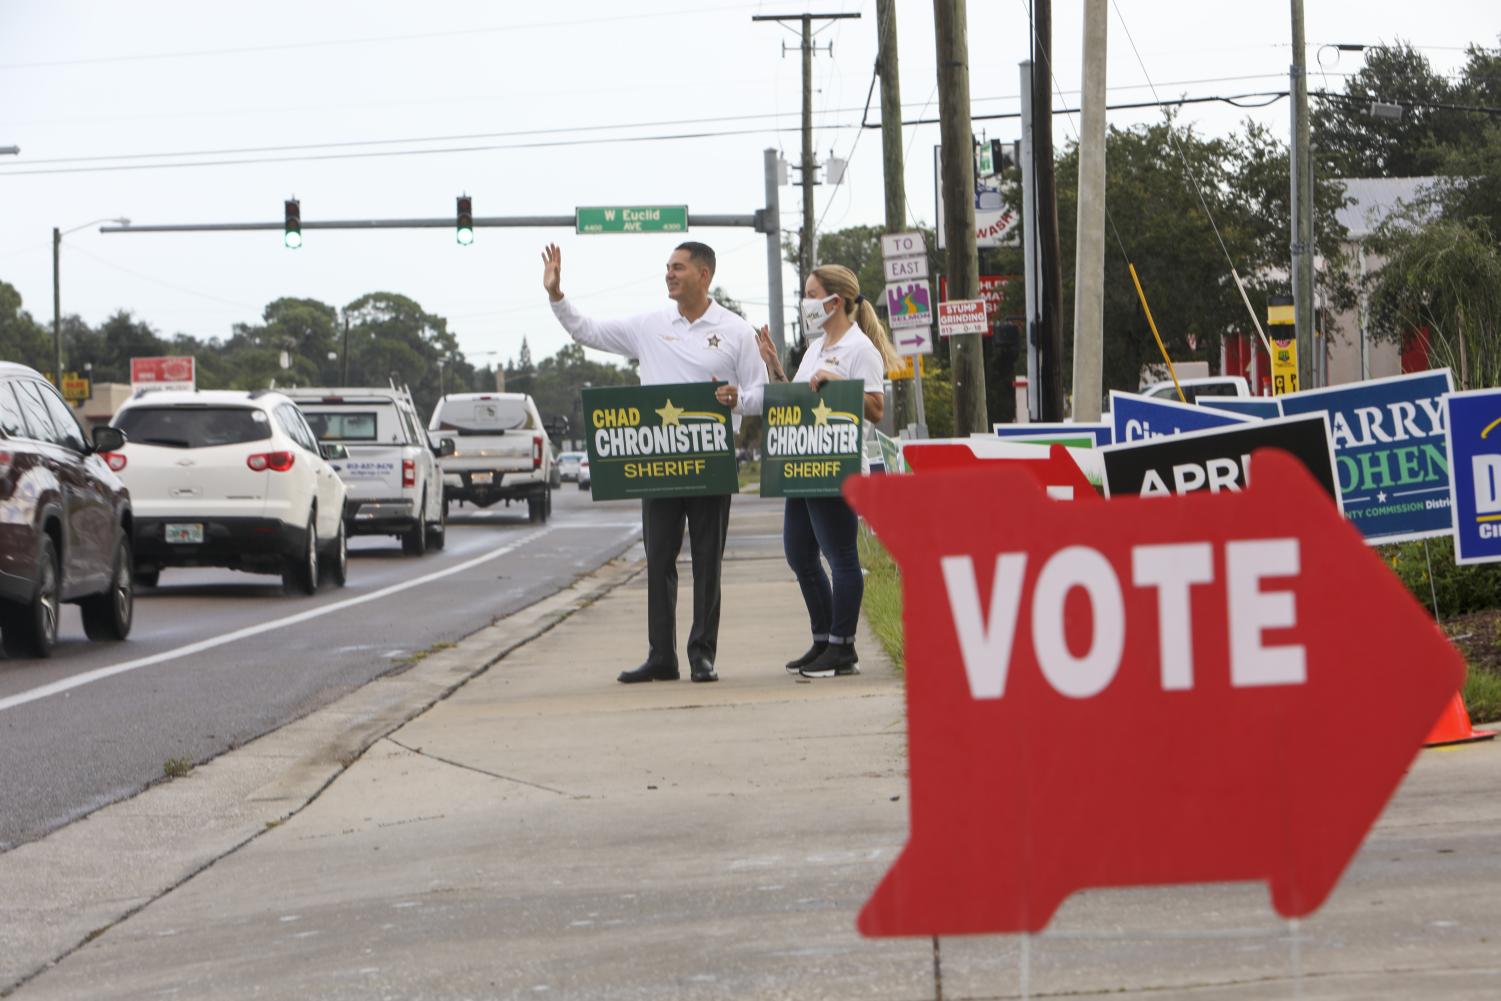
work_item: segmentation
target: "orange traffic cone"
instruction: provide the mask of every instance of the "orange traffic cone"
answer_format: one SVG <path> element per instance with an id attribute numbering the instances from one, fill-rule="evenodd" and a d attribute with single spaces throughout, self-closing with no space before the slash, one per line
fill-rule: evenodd
<path id="1" fill-rule="evenodd" d="M 1426 747 L 1431 747 L 1488 740 L 1497 736 L 1495 731 L 1473 729 L 1470 718 L 1459 693 L 1456 693 L 1424 743 Z"/>

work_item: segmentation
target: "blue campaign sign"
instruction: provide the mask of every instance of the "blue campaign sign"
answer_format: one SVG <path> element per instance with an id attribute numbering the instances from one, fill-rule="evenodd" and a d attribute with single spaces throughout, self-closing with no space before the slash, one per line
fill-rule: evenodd
<path id="1" fill-rule="evenodd" d="M 1048 423 L 1025 423 L 1021 424 L 999 423 L 993 425 L 994 434 L 999 438 L 1044 442 L 1050 444 L 1055 441 L 1064 442 L 1087 437 L 1091 440 L 1093 448 L 1111 444 L 1113 440 L 1111 425 L 1101 422 L 1052 422 Z"/>
<path id="2" fill-rule="evenodd" d="M 1370 544 L 1387 543 L 1446 534 L 1452 532 L 1448 456 L 1442 398 L 1452 387 L 1449 370 L 1443 369 L 1287 394 L 1279 399 L 1285 415 L 1328 411 L 1344 511 Z"/>
<path id="3" fill-rule="evenodd" d="M 1275 419 L 1283 416 L 1280 406 L 1275 398 L 1240 397 L 1218 397 L 1200 396 L 1196 402 L 1201 406 L 1260 419 Z"/>
<path id="4" fill-rule="evenodd" d="M 1235 425 L 1251 421 L 1250 417 L 1179 402 L 1111 390 L 1110 396 L 1114 443 L 1119 444 L 1191 432 Z"/>
<path id="5" fill-rule="evenodd" d="M 1451 394 L 1444 396 L 1445 417 L 1448 434 L 1448 455 L 1456 562 L 1462 564 L 1501 561 L 1501 389 L 1485 389 Z"/>

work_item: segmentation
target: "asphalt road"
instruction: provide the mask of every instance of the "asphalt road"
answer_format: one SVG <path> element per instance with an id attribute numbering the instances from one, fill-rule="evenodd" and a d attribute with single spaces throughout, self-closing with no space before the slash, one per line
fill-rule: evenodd
<path id="1" fill-rule="evenodd" d="M 164 570 L 159 587 L 138 592 L 132 635 L 124 644 L 94 644 L 85 639 L 76 607 L 66 607 L 58 646 L 50 660 L 0 660 L 0 852 L 31 840 L 160 779 L 169 758 L 197 764 L 313 711 L 441 643 L 452 642 L 571 583 L 639 540 L 639 506 L 634 502 L 595 503 L 569 483 L 554 493 L 554 516 L 546 526 L 528 525 L 524 506 L 452 509 L 446 549 L 418 558 L 404 556 L 395 538 L 372 536 L 351 539 L 348 586 L 338 589 L 326 580 L 316 597 L 284 595 L 278 578 L 207 569 Z"/>

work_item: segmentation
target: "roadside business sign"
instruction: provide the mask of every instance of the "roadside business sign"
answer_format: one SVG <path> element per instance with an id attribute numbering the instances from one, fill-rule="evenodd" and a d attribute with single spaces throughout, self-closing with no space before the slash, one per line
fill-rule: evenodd
<path id="1" fill-rule="evenodd" d="M 737 493 L 738 483 L 730 410 L 715 399 L 715 382 L 641 386 L 588 388 L 581 390 L 593 500 L 607 500 L 642 497 L 701 496 Z"/>
<path id="2" fill-rule="evenodd" d="M 970 469 L 850 479 L 845 495 L 885 544 L 901 569 L 906 657 L 910 839 L 859 915 L 859 930 L 869 936 L 1040 932 L 1068 895 L 1085 888 L 1265 880 L 1281 916 L 1304 917 L 1324 903 L 1462 681 L 1464 661 L 1378 555 L 1369 551 L 1298 462 L 1272 449 L 1254 456 L 1252 483 L 1245 492 L 1069 503 L 1053 502 L 1016 463 L 986 463 Z M 1331 739 L 1331 718 L 1360 719 L 1361 739 Z M 997 497 L 1006 498 L 1006 517 L 994 516 Z"/>
<path id="3" fill-rule="evenodd" d="M 1005 315 L 1005 301 L 1008 289 L 1014 283 L 1018 283 L 1016 287 L 1020 288 L 1021 277 L 1016 275 L 990 274 L 979 274 L 978 297 L 986 303 L 991 317 L 1001 317 Z M 947 276 L 939 276 L 939 301 L 948 301 L 948 289 Z M 987 327 L 986 336 L 990 335 L 993 331 Z M 1013 303 L 1013 309 L 1018 305 Z"/>
<path id="4" fill-rule="evenodd" d="M 1441 369 L 1300 392 L 1279 398 L 1284 415 L 1328 411 L 1343 510 L 1370 543 L 1381 544 L 1446 534 L 1452 531 L 1447 436 L 1441 397 L 1453 389 L 1449 370 Z"/>
<path id="5" fill-rule="evenodd" d="M 861 472 L 864 385 L 851 379 L 827 382 L 816 393 L 806 384 L 767 384 L 764 399 L 760 495 L 764 497 L 838 497 L 843 479 Z"/>
<path id="6" fill-rule="evenodd" d="M 1114 443 L 1118 444 L 1244 423 L 1253 419 L 1242 415 L 1208 409 L 1195 405 L 1112 390 L 1110 396 Z"/>
<path id="7" fill-rule="evenodd" d="M 90 380 L 75 373 L 64 373 L 60 391 L 65 400 L 74 403 L 81 403 L 87 400 L 91 394 Z"/>
<path id="8" fill-rule="evenodd" d="M 939 335 L 945 337 L 966 334 L 986 334 L 989 330 L 987 304 L 983 299 L 968 300 L 940 301 L 938 308 Z"/>
<path id="9" fill-rule="evenodd" d="M 901 368 L 888 370 L 886 374 L 887 378 L 893 381 L 904 380 L 910 380 L 914 378 L 914 359 L 919 363 L 921 374 L 925 376 L 928 374 L 927 369 L 926 356 L 919 354 L 903 354 L 902 359 L 903 364 Z"/>
<path id="10" fill-rule="evenodd" d="M 581 235 L 613 233 L 679 233 L 688 231 L 688 207 L 684 205 L 671 206 L 617 206 L 576 208 L 576 232 Z"/>
<path id="11" fill-rule="evenodd" d="M 1313 413 L 1109 446 L 1101 449 L 1107 496 L 1116 497 L 1128 495 L 1165 496 L 1204 491 L 1212 492 L 1243 492 L 1248 484 L 1252 456 L 1260 449 L 1278 449 L 1297 459 L 1338 507 L 1339 497 L 1326 414 Z"/>
<path id="12" fill-rule="evenodd" d="M 1448 446 L 1448 461 L 1451 495 L 1451 516 L 1455 542 L 1455 558 L 1458 565 L 1501 561 L 1501 389 L 1482 389 L 1447 394 L 1443 397 Z"/>
<path id="13" fill-rule="evenodd" d="M 173 390 L 194 390 L 196 386 L 195 358 L 191 356 L 166 356 L 162 357 L 134 357 L 130 359 L 131 373 L 132 389 L 151 388 Z"/>
<path id="14" fill-rule="evenodd" d="M 997 437 L 1031 443 L 1051 444 L 1055 442 L 1071 446 L 1077 439 L 1087 439 L 1086 447 L 1097 447 L 1110 444 L 1114 441 L 1111 424 L 1104 422 L 1051 422 L 1047 423 L 997 423 L 993 425 L 993 432 Z"/>
<path id="15" fill-rule="evenodd" d="M 885 291 L 889 322 L 894 333 L 912 328 L 930 328 L 932 321 L 932 313 L 930 287 L 926 280 L 909 282 L 900 282 L 888 284 Z"/>

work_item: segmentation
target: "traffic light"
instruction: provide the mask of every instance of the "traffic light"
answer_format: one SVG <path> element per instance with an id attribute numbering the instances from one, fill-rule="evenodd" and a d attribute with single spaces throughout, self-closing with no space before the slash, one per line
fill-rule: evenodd
<path id="1" fill-rule="evenodd" d="M 466 195 L 462 195 L 457 198 L 457 218 L 456 241 L 461 245 L 470 245 L 474 240 L 473 226 L 472 199 Z"/>
<path id="2" fill-rule="evenodd" d="M 284 202 L 285 215 L 284 230 L 284 246 L 293 249 L 299 248 L 302 244 L 300 213 L 300 202 L 296 199 L 289 199 Z"/>

